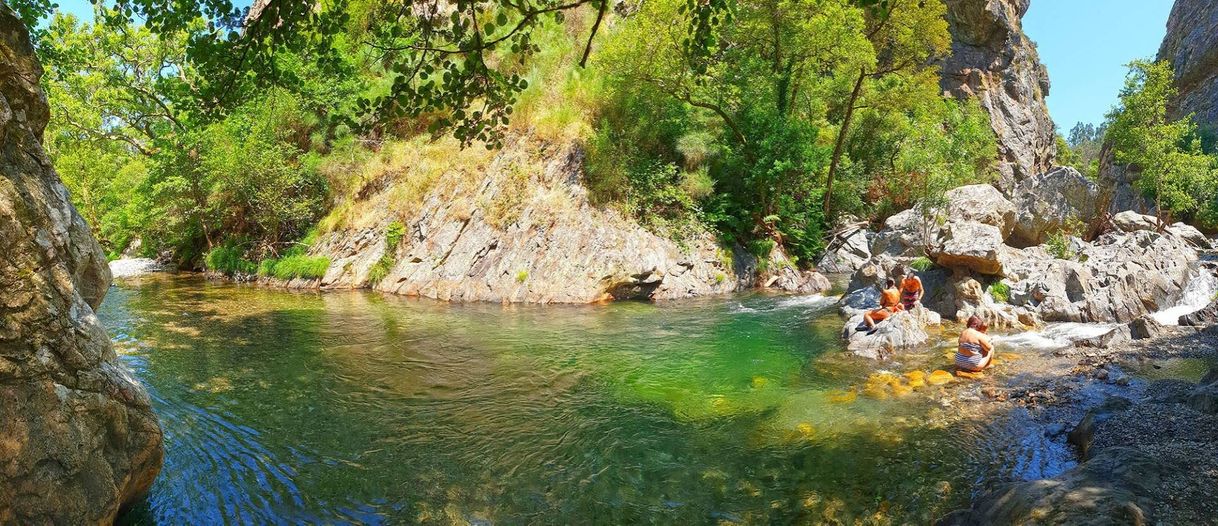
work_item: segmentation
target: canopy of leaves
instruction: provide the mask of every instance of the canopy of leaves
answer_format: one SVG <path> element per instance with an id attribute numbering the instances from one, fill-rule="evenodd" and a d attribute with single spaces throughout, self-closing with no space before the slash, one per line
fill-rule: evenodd
<path id="1" fill-rule="evenodd" d="M 1216 184 L 1215 159 L 1204 153 L 1191 115 L 1173 122 L 1167 116 L 1167 105 L 1176 95 L 1173 72 L 1168 62 L 1133 61 L 1118 104 L 1109 117 L 1107 137 L 1112 141 L 1116 162 L 1136 165 L 1142 171 L 1136 183 L 1145 195 L 1154 201 L 1161 219 L 1169 218 L 1173 215 L 1188 216 L 1203 207 L 1211 208 Z"/>

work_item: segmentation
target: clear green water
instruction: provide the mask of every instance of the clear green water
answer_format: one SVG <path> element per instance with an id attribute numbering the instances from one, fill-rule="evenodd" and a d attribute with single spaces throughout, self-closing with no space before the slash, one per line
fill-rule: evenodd
<path id="1" fill-rule="evenodd" d="M 148 386 L 167 438 L 165 468 L 147 500 L 122 519 L 135 524 L 294 523 L 518 524 L 927 523 L 998 481 L 1039 476 L 1062 469 L 1061 452 L 1036 433 L 1021 432 L 1020 415 L 1004 416 L 1004 425 L 934 423 L 945 412 L 923 390 L 901 399 L 838 398 L 864 382 L 873 363 L 841 352 L 837 338 L 841 323 L 828 299 L 752 295 L 668 304 L 621 303 L 604 306 L 544 306 L 454 305 L 361 292 L 302 293 L 206 282 L 196 277 L 157 276 L 113 287 L 99 313 L 124 360 Z"/>

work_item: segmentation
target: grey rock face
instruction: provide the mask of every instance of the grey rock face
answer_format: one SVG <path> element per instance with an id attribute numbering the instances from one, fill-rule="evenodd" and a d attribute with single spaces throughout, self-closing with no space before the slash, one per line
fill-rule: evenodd
<path id="1" fill-rule="evenodd" d="M 1022 250 L 1006 261 L 1005 271 L 1016 279 L 1011 279 L 1011 303 L 1036 309 L 1045 321 L 1105 322 L 1125 323 L 1170 306 L 1178 299 L 1188 279 L 1191 263 L 1197 260 L 1198 254 L 1188 242 L 1169 233 L 1163 234 L 1144 230 L 1130 233 L 1109 233 L 1084 248 L 1079 257 L 1081 261 L 1054 259 L 1041 246 Z"/>
<path id="2" fill-rule="evenodd" d="M 952 221 L 942 230 L 940 247 L 936 252 L 935 262 L 941 266 L 951 268 L 964 268 L 980 274 L 997 275 L 1004 273 L 1001 255 L 1006 247 L 1000 230 L 994 226 L 980 223 L 964 221 Z"/>
<path id="3" fill-rule="evenodd" d="M 998 138 L 1001 180 L 997 186 L 1009 194 L 1020 181 L 1050 169 L 1056 154 L 1053 124 L 1044 101 L 1049 91 L 1048 74 L 1039 60 L 1035 46 L 1022 31 L 1021 19 L 1029 7 L 1030 0 L 947 0 L 947 18 L 953 39 L 951 56 L 942 63 L 941 86 L 944 91 L 960 98 L 975 97 L 989 114 L 992 126 Z"/>
<path id="4" fill-rule="evenodd" d="M 871 242 L 874 234 L 861 227 L 850 232 L 845 233 L 831 241 L 820 261 L 817 265 L 817 270 L 830 273 L 850 273 L 855 271 L 871 258 Z"/>
<path id="5" fill-rule="evenodd" d="M 1028 237 L 1039 237 L 1078 209 L 1086 210 L 1095 188 L 1070 171 L 1061 170 L 1024 181 L 1027 194 L 1016 198 L 1019 217 L 1046 214 L 1013 227 L 1010 238 L 1003 238 L 1001 225 L 1007 224 L 1005 211 L 1011 203 L 994 192 L 974 188 L 952 193 L 948 209 L 967 220 L 951 220 L 943 226 L 927 225 L 914 210 L 891 216 L 876 236 L 871 250 L 877 255 L 857 269 L 840 306 L 849 315 L 874 304 L 876 285 L 921 254 L 932 253 L 937 267 L 920 273 L 927 291 L 922 304 L 944 316 L 955 317 L 978 315 L 996 327 L 1034 325 L 1042 321 L 1126 323 L 1173 305 L 1179 299 L 1190 276 L 1190 264 L 1199 259 L 1197 250 L 1209 243 L 1199 231 L 1177 223 L 1158 233 L 1153 217 L 1131 213 L 1119 214 L 1114 222 L 1114 231 L 1089 244 L 1074 238 L 1071 243 L 1076 259 L 1056 259 L 1044 245 L 1019 249 L 1013 246 L 1022 227 Z M 1008 303 L 994 302 L 984 287 L 999 282 L 1009 287 Z M 965 212 L 980 206 L 983 212 Z M 923 230 L 934 230 L 924 239 Z"/>
<path id="6" fill-rule="evenodd" d="M 1016 225 L 1016 206 L 994 187 L 987 184 L 975 184 L 956 188 L 947 192 L 944 196 L 948 199 L 947 216 L 950 220 L 974 222 L 996 227 L 1002 239 L 1006 239 L 1012 232 Z"/>
<path id="7" fill-rule="evenodd" d="M 370 203 L 355 203 L 366 214 L 384 218 L 383 224 L 370 228 L 341 230 L 325 235 L 312 253 L 329 257 L 332 265 L 319 286 L 342 288 L 372 287 L 386 292 L 444 300 L 543 303 L 584 303 L 628 299 L 673 299 L 724 293 L 761 285 L 802 294 L 825 291 L 831 284 L 820 273 L 801 271 L 779 251 L 772 254 L 765 269 L 743 250 L 725 251 L 706 233 L 681 245 L 650 232 L 614 210 L 593 206 L 582 183 L 584 152 L 576 145 L 554 146 L 519 137 L 498 153 L 478 176 L 478 183 L 459 189 L 440 183 L 403 217 L 388 210 L 375 210 Z M 393 217 L 401 217 L 406 233 L 394 253 L 386 255 L 385 228 Z M 385 277 L 372 283 L 372 269 L 385 256 L 391 264 Z"/>
<path id="8" fill-rule="evenodd" d="M 1158 59 L 1168 61 L 1173 67 L 1178 96 L 1169 102 L 1168 116 L 1174 120 L 1191 115 L 1204 133 L 1218 132 L 1218 3 L 1211 0 L 1175 0 L 1168 20 L 1165 37 L 1158 51 Z M 1107 144 L 1101 155 L 1100 177 L 1102 185 L 1110 196 L 1109 211 L 1116 212 L 1127 210 L 1147 212 L 1154 210 L 1153 203 L 1144 198 L 1133 185 L 1141 173 L 1138 167 L 1117 164 L 1109 147 Z"/>
<path id="9" fill-rule="evenodd" d="M 1193 113 L 1200 126 L 1212 130 L 1218 127 L 1218 3 L 1208 0 L 1177 0 L 1174 4 L 1167 23 L 1167 31 L 1158 53 L 1158 59 L 1170 61 L 1175 72 L 1178 97 L 1169 105 L 1169 115 L 1173 118 L 1181 118 Z"/>
<path id="10" fill-rule="evenodd" d="M 162 463 L 162 434 L 145 391 L 119 363 L 94 312 L 104 297 L 111 279 L 103 252 L 68 199 L 67 193 L 43 150 L 40 139 L 48 118 L 48 106 L 39 85 L 41 72 L 23 24 L 7 6 L 0 6 L 0 255 L 0 416 L 0 523 L 39 524 L 43 523 L 84 524 L 112 522 L 120 508 L 148 490 Z"/>
<path id="11" fill-rule="evenodd" d="M 1099 187 L 1072 167 L 1058 167 L 1049 172 L 1025 179 L 1018 184 L 1012 198 L 1017 209 L 1017 220 L 1012 233 L 1012 244 L 1019 246 L 1033 246 L 1044 242 L 1047 234 L 1062 226 L 1072 218 L 1085 222 L 1096 215 L 1099 201 Z"/>

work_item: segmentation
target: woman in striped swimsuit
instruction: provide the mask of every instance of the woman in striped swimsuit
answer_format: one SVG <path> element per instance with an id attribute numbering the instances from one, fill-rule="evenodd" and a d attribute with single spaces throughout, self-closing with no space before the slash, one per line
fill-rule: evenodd
<path id="1" fill-rule="evenodd" d="M 981 319 L 976 316 L 968 318 L 967 327 L 960 335 L 958 348 L 955 358 L 956 369 L 971 372 L 978 372 L 990 366 L 994 354 L 992 344 L 988 336 L 984 332 L 986 328 Z"/>

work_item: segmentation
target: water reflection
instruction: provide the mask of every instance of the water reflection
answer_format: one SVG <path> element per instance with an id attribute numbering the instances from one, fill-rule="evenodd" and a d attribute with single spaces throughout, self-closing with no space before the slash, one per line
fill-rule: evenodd
<path id="1" fill-rule="evenodd" d="M 445 304 L 358 292 L 302 293 L 211 283 L 192 277 L 157 276 L 114 288 L 100 312 L 122 355 L 149 388 L 166 433 L 167 463 L 147 502 L 123 519 L 131 523 L 365 523 L 486 524 L 653 523 L 925 522 L 966 502 L 977 481 L 1020 478 L 1054 469 L 1052 461 L 1037 460 L 1054 444 L 1025 443 L 1027 434 L 935 425 L 928 400 L 915 396 L 900 400 L 847 399 L 840 394 L 865 381 L 872 363 L 837 352 L 839 320 L 829 299 L 752 296 L 677 303 L 555 307 Z M 932 350 L 885 367 L 911 366 L 938 358 Z"/>

